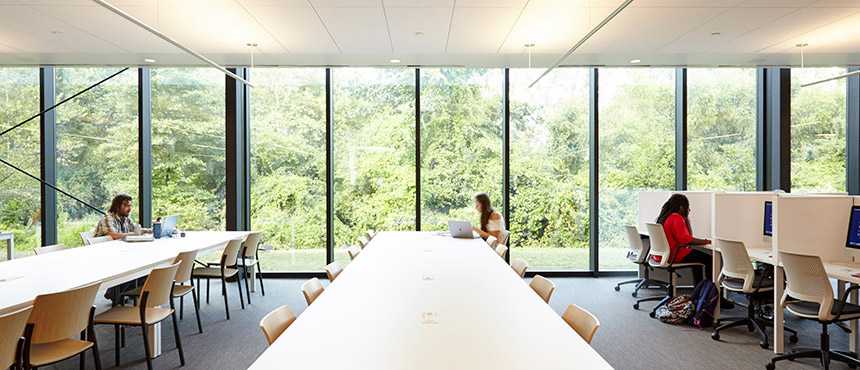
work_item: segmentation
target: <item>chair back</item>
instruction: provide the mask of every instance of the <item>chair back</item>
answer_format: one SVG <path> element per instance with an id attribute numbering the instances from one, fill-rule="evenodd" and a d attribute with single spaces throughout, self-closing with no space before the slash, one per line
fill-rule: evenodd
<path id="1" fill-rule="evenodd" d="M 628 242 L 628 257 L 632 262 L 640 264 L 647 259 L 647 252 L 641 237 L 636 226 L 628 225 L 624 225 Z"/>
<path id="2" fill-rule="evenodd" d="M 27 322 L 33 325 L 32 344 L 49 343 L 79 335 L 81 331 L 87 328 L 90 320 L 90 313 L 101 283 L 97 282 L 83 286 L 62 292 L 40 295 L 35 298 L 32 309 Z"/>
<path id="3" fill-rule="evenodd" d="M 375 236 L 375 234 L 374 230 L 370 229 L 368 229 L 365 235 L 368 241 L 372 240 Z"/>
<path id="4" fill-rule="evenodd" d="M 34 252 L 37 256 L 38 255 L 46 254 L 63 250 L 67 249 L 67 246 L 64 244 L 58 244 L 54 245 L 46 246 L 42 247 L 38 247 L 34 248 Z"/>
<path id="5" fill-rule="evenodd" d="M 359 247 L 355 246 L 351 246 L 348 248 L 348 252 L 351 260 L 354 260 L 358 255 L 361 251 L 361 250 Z"/>
<path id="6" fill-rule="evenodd" d="M 318 278 L 314 277 L 303 284 L 301 289 L 306 300 L 308 305 L 309 305 L 323 293 L 324 289 L 321 283 Z"/>
<path id="7" fill-rule="evenodd" d="M 744 281 L 744 292 L 753 292 L 756 287 L 752 287 L 756 279 L 755 272 L 748 253 L 743 242 L 730 240 L 720 238 L 716 238 L 716 245 L 722 256 L 723 265 L 717 286 L 723 281 L 725 277 L 743 279 Z"/>
<path id="8" fill-rule="evenodd" d="M 244 236 L 229 241 L 222 253 L 222 265 L 225 267 L 235 266 L 237 264 L 238 256 L 241 251 L 241 248 L 245 239 Z"/>
<path id="9" fill-rule="evenodd" d="M 650 243 L 650 255 L 655 256 L 660 256 L 661 260 L 659 266 L 664 267 L 668 267 L 670 263 L 671 251 L 665 232 L 662 225 L 655 223 L 646 223 L 646 227 L 649 235 Z"/>
<path id="10" fill-rule="evenodd" d="M 495 252 L 503 259 L 508 249 L 505 245 L 499 243 L 495 249 Z"/>
<path id="11" fill-rule="evenodd" d="M 367 245 L 369 242 L 369 240 L 364 236 L 362 236 L 358 238 L 358 243 L 362 250 L 363 249 L 367 246 Z"/>
<path id="12" fill-rule="evenodd" d="M 198 252 L 198 250 L 192 250 L 190 251 L 182 252 L 175 258 L 173 262 L 174 264 L 179 263 L 179 267 L 178 267 L 174 281 L 181 284 L 190 281 L 191 279 L 194 267 L 194 262 Z"/>
<path id="13" fill-rule="evenodd" d="M 530 284 L 529 285 L 544 301 L 548 303 L 553 292 L 555 287 L 554 283 L 540 275 L 535 275 Z"/>
<path id="14" fill-rule="evenodd" d="M 87 232 L 80 232 L 79 234 L 82 241 L 83 245 L 90 245 L 89 240 L 91 238 L 95 235 L 93 231 L 89 231 Z"/>
<path id="15" fill-rule="evenodd" d="M 114 239 L 110 236 L 106 235 L 105 236 L 90 238 L 88 239 L 89 245 L 112 241 Z"/>
<path id="16" fill-rule="evenodd" d="M 32 305 L 28 307 L 12 312 L 0 316 L 0 367 L 5 369 L 10 367 L 16 362 L 16 352 L 21 335 L 24 331 L 29 316 L 32 310 Z"/>
<path id="17" fill-rule="evenodd" d="M 327 275 L 330 282 L 333 282 L 336 278 L 343 270 L 343 269 L 340 264 L 336 261 L 334 261 L 326 266 L 325 269 Z"/>
<path id="18" fill-rule="evenodd" d="M 517 258 L 511 264 L 512 269 L 522 278 L 523 278 L 528 266 L 527 262 L 521 259 Z"/>
<path id="19" fill-rule="evenodd" d="M 578 306 L 574 304 L 570 304 L 562 316 L 562 319 L 588 343 L 590 344 L 593 337 L 599 325 L 599 320 L 594 315 Z"/>
<path id="20" fill-rule="evenodd" d="M 247 237 L 243 243 L 243 248 L 242 248 L 244 252 L 243 257 L 250 258 L 256 258 L 258 249 L 262 235 L 262 232 L 250 232 Z"/>
<path id="21" fill-rule="evenodd" d="M 495 249 L 498 244 L 498 240 L 495 236 L 489 235 L 485 241 L 491 248 Z"/>
<path id="22" fill-rule="evenodd" d="M 508 238 L 510 234 L 511 233 L 507 230 L 502 229 L 500 232 L 498 239 L 498 243 L 507 245 L 508 244 Z"/>
<path id="23" fill-rule="evenodd" d="M 265 316 L 260 322 L 260 326 L 270 346 L 297 318 L 289 306 L 285 305 L 274 310 Z"/>
<path id="24" fill-rule="evenodd" d="M 789 296 L 798 300 L 819 303 L 818 319 L 824 321 L 831 320 L 836 316 L 831 313 L 834 298 L 834 294 L 827 274 L 821 259 L 817 256 L 809 256 L 780 251 L 779 258 L 784 268 L 787 284 L 783 296 L 780 301 L 780 306 L 785 308 Z"/>
<path id="25" fill-rule="evenodd" d="M 155 307 L 167 304 L 171 296 L 173 285 L 176 274 L 181 262 L 178 262 L 165 267 L 155 268 L 151 271 L 142 288 L 141 295 L 142 298 L 144 293 L 148 292 L 148 297 L 146 302 L 145 302 L 146 307 Z M 139 304 L 145 303 L 141 300 Z"/>

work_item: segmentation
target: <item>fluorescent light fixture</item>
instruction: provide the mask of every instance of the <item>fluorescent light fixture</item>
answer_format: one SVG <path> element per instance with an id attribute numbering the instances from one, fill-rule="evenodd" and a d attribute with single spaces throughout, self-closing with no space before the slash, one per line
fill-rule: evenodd
<path id="1" fill-rule="evenodd" d="M 145 58 L 144 61 L 144 62 L 149 63 L 155 63 L 156 61 L 156 59 L 149 58 Z"/>
<path id="2" fill-rule="evenodd" d="M 402 61 L 399 59 L 391 59 L 390 62 L 393 63 L 399 63 Z"/>
<path id="3" fill-rule="evenodd" d="M 820 80 L 807 83 L 803 84 L 801 84 L 801 87 L 806 87 L 826 82 L 839 79 L 846 78 L 851 76 L 860 74 L 860 70 L 856 71 L 855 71 L 827 78 Z"/>
<path id="4" fill-rule="evenodd" d="M 643 61 L 640 59 L 632 59 L 631 58 L 630 63 L 635 64 L 641 63 Z"/>
<path id="5" fill-rule="evenodd" d="M 253 87 L 253 84 L 207 58 L 200 54 L 183 45 L 177 41 L 162 33 L 125 12 L 118 8 L 102 0 L 92 0 L 96 3 L 124 18 L 156 36 L 162 39 L 211 66 L 219 70 L 229 76 L 241 82 L 250 87 Z"/>
<path id="6" fill-rule="evenodd" d="M 564 60 L 576 50 L 605 25 L 610 21 L 629 5 L 634 1 L 632 0 L 626 0 L 620 5 L 602 21 L 590 31 L 579 41 L 564 54 L 559 58 L 545 71 L 533 82 L 528 86 L 531 88 L 546 75 L 561 64 Z"/>

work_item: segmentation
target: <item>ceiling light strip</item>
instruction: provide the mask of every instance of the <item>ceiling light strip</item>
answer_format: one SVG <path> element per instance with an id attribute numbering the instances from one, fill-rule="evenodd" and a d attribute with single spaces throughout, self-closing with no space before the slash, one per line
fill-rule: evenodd
<path id="1" fill-rule="evenodd" d="M 616 16 L 630 4 L 634 1 L 632 0 L 626 0 L 610 14 L 594 28 L 590 31 L 578 42 L 563 55 L 559 58 L 545 71 L 533 82 L 528 86 L 531 88 L 546 75 L 561 64 L 561 63 L 599 30 Z"/>
<path id="2" fill-rule="evenodd" d="M 826 82 L 839 79 L 846 78 L 851 76 L 860 74 L 860 70 L 856 71 L 855 71 L 839 75 L 808 83 L 800 85 L 802 86 L 800 87 L 806 87 Z"/>
<path id="3" fill-rule="evenodd" d="M 253 84 L 209 59 L 185 46 L 175 40 L 153 28 L 118 8 L 102 0 L 92 0 L 98 4 L 135 24 L 153 34 L 191 55 L 231 77 L 241 82 L 250 87 L 253 87 Z"/>

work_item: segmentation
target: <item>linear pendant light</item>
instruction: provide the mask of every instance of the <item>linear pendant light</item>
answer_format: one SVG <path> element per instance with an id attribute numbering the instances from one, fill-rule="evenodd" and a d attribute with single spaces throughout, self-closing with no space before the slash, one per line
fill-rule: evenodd
<path id="1" fill-rule="evenodd" d="M 254 86 L 250 82 L 231 72 L 225 68 L 182 44 L 139 20 L 109 3 L 102 0 L 92 0 L 96 3 L 124 18 L 156 36 L 162 39 L 211 66 L 219 70 L 229 76 L 241 82 L 250 87 Z"/>
<path id="2" fill-rule="evenodd" d="M 546 75 L 561 64 L 561 63 L 599 30 L 616 16 L 630 4 L 634 1 L 632 0 L 626 0 L 602 21 L 590 31 L 578 42 L 559 58 L 545 71 L 533 82 L 528 86 L 531 88 Z"/>
<path id="3" fill-rule="evenodd" d="M 826 82 L 839 79 L 846 78 L 851 76 L 860 74 L 860 70 L 856 71 L 855 71 L 831 77 L 816 81 L 803 84 L 801 84 L 801 87 L 806 87 Z"/>

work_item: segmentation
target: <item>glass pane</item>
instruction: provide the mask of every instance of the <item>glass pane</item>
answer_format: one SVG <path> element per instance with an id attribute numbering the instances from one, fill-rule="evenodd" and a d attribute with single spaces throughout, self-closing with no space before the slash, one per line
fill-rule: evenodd
<path id="1" fill-rule="evenodd" d="M 350 245 L 357 245 L 357 240 L 367 229 L 382 230 L 415 230 L 415 224 L 415 100 L 414 69 L 343 68 L 333 70 L 334 138 L 334 185 L 335 259 L 344 267 L 350 260 L 345 248 Z"/>
<path id="2" fill-rule="evenodd" d="M 421 69 L 421 135 L 421 190 L 421 213 L 422 230 L 447 230 L 447 220 L 460 220 L 471 221 L 473 225 L 479 225 L 479 214 L 475 209 L 473 198 L 478 193 L 487 192 L 495 209 L 503 213 L 503 184 L 502 161 L 503 137 L 503 94 L 504 84 L 503 69 L 460 69 Z"/>
<path id="3" fill-rule="evenodd" d="M 688 72 L 688 190 L 713 190 L 756 191 L 756 70 L 751 68 L 690 68 Z"/>
<path id="4" fill-rule="evenodd" d="M 512 69 L 510 73 L 511 115 L 510 131 L 511 135 L 510 172 L 511 226 L 510 247 L 511 258 L 520 258 L 527 261 L 531 270 L 587 270 L 589 266 L 589 232 L 588 203 L 589 165 L 589 69 L 558 68 L 533 87 L 528 87 L 543 70 Z"/>
<path id="5" fill-rule="evenodd" d="M 325 115 L 325 69 L 288 69 L 258 68 L 251 71 L 255 87 L 251 89 L 251 225 L 253 230 L 262 231 L 265 254 L 260 257 L 263 271 L 322 271 L 326 260 L 326 194 Z"/>
<path id="6" fill-rule="evenodd" d="M 607 68 L 599 71 L 599 197 L 599 270 L 635 269 L 626 257 L 627 243 L 623 226 L 637 224 L 638 192 L 646 190 L 674 189 L 674 69 Z"/>
<path id="7" fill-rule="evenodd" d="M 15 247 L 15 257 L 21 257 L 34 254 L 32 249 L 41 245 L 40 194 L 40 183 L 3 164 L 0 164 L 0 231 L 14 231 Z M 0 68 L 0 131 L 3 131 L 39 112 L 39 68 Z M 40 122 L 37 118 L 0 137 L 0 158 L 33 175 L 40 176 Z M 5 241 L 0 241 L 0 260 L 6 260 Z"/>
<path id="8" fill-rule="evenodd" d="M 152 115 L 153 217 L 162 217 L 172 214 L 179 214 L 178 228 L 182 230 L 225 230 L 225 191 L 226 183 L 225 148 L 225 78 L 223 73 L 211 68 L 159 68 L 152 70 Z"/>
<path id="9" fill-rule="evenodd" d="M 129 217 L 138 222 L 138 196 L 138 97 L 136 69 L 130 69 L 57 108 L 57 187 L 108 213 L 112 198 L 120 192 L 129 195 L 134 199 Z M 57 193 L 58 241 L 71 247 L 84 245 L 79 233 L 93 231 L 102 215 L 82 204 L 62 194 Z M 119 68 L 57 68 L 56 73 L 58 102 L 117 72 Z"/>
<path id="10" fill-rule="evenodd" d="M 846 78 L 801 88 L 801 84 L 845 73 L 845 68 L 792 68 L 791 73 L 792 80 L 791 93 L 791 192 L 844 192 L 846 188 L 846 160 L 845 156 L 846 142 Z"/>

